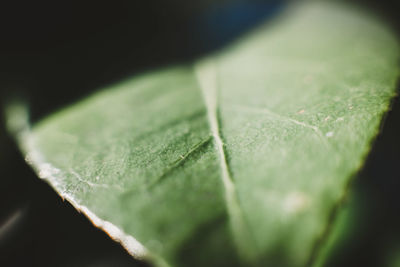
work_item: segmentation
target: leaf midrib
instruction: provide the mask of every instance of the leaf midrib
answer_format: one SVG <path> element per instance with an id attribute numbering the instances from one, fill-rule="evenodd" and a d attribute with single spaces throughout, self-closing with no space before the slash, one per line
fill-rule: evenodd
<path id="1" fill-rule="evenodd" d="M 209 58 L 201 61 L 194 66 L 196 76 L 200 89 L 202 93 L 207 111 L 207 118 L 210 128 L 216 151 L 218 155 L 222 182 L 225 192 L 225 196 L 224 198 L 230 223 L 230 227 L 232 232 L 235 245 L 238 251 L 238 254 L 244 263 L 255 263 L 258 253 L 255 242 L 250 233 L 249 227 L 246 223 L 244 217 L 243 212 L 238 199 L 236 188 L 229 166 L 227 159 L 223 141 L 220 132 L 220 127 L 218 110 L 218 91 L 216 61 L 217 60 Z"/>

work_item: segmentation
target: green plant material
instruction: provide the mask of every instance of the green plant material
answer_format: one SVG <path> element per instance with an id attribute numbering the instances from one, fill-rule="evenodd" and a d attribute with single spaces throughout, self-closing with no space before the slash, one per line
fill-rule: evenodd
<path id="1" fill-rule="evenodd" d="M 387 266 L 392 267 L 400 267 L 400 249 L 398 245 L 396 246 L 393 245 L 394 248 L 392 248 L 389 250 L 389 254 L 387 262 Z"/>
<path id="2" fill-rule="evenodd" d="M 149 73 L 113 86 L 57 113 L 30 128 L 23 126 L 24 110 L 16 106 L 10 109 L 10 128 L 19 131 L 19 141 L 28 161 L 36 170 L 39 176 L 49 182 L 59 194 L 122 244 L 136 257 L 148 259 L 157 265 L 184 266 L 298 266 L 309 265 L 318 252 L 318 245 L 326 235 L 331 212 L 343 196 L 348 181 L 361 167 L 395 91 L 398 70 L 399 48 L 394 35 L 375 19 L 343 4 L 313 1 L 295 5 L 274 21 L 257 29 L 232 45 L 200 62 Z"/>
<path id="3" fill-rule="evenodd" d="M 318 256 L 316 254 L 313 267 L 319 267 L 338 266 L 334 261 L 338 258 L 343 258 L 344 250 L 349 247 L 349 244 L 354 244 L 357 237 L 354 233 L 366 232 L 364 225 L 363 219 L 365 219 L 363 212 L 364 207 L 359 195 L 361 194 L 354 190 L 346 196 L 345 200 L 336 207 L 334 224 L 331 222 L 329 233 L 322 244 L 320 244 Z"/>

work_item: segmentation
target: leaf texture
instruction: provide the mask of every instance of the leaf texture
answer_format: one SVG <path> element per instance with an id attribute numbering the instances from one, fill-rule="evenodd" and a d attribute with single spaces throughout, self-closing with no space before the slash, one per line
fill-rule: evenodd
<path id="1" fill-rule="evenodd" d="M 26 114 L 19 107 L 10 108 L 10 128 L 19 132 L 18 138 L 27 160 L 36 170 L 39 176 L 49 182 L 59 194 L 120 242 L 136 257 L 147 259 L 159 266 L 302 266 L 310 264 L 317 249 L 316 244 L 324 237 L 331 212 L 343 196 L 348 181 L 361 167 L 395 91 L 398 70 L 399 48 L 395 36 L 380 22 L 354 8 L 332 2 L 309 1 L 292 6 L 274 21 L 260 27 L 223 50 L 192 64 L 171 67 L 139 76 L 108 88 L 39 122 L 31 128 L 25 124 Z"/>

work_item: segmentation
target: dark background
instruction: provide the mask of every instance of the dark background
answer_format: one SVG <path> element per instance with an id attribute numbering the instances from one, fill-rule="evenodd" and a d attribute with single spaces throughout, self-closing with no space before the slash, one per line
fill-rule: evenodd
<path id="1" fill-rule="evenodd" d="M 176 63 L 188 62 L 201 55 L 224 46 L 261 21 L 272 17 L 285 7 L 285 1 L 183 0 L 160 0 L 132 1 L 16 1 L 0 4 L 0 89 L 2 102 L 15 95 L 27 97 L 31 110 L 31 120 L 35 121 L 61 107 L 69 104 L 89 94 L 95 90 L 136 73 Z M 51 188 L 40 180 L 26 164 L 12 140 L 6 134 L 2 115 L 0 130 L 0 230 L 0 249 L 0 266 L 145 266 L 135 261 L 103 232 L 92 226 L 84 216 L 77 213 L 67 202 L 63 202 Z M 337 252 L 332 257 L 330 266 L 385 266 L 393 253 L 400 252 L 400 134 L 400 103 L 396 99 L 365 166 L 353 183 L 353 192 L 344 205 L 348 207 L 357 207 L 357 225 Z M 400 5 L 394 1 L 359 1 L 354 2 L 369 9 L 390 22 L 400 34 Z"/>

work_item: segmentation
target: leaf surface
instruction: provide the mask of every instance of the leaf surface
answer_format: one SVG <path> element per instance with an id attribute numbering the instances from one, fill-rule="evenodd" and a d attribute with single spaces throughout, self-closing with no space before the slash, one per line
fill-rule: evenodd
<path id="1" fill-rule="evenodd" d="M 262 26 L 225 49 L 193 64 L 171 67 L 139 76 L 106 89 L 37 123 L 32 128 L 19 126 L 25 114 L 15 106 L 9 119 L 19 131 L 19 140 L 28 161 L 43 179 L 47 180 L 62 196 L 122 244 L 136 257 L 145 258 L 161 266 L 235 266 L 241 264 L 248 266 L 302 266 L 310 262 L 316 252 L 316 244 L 325 235 L 330 214 L 345 192 L 346 184 L 362 165 L 394 94 L 398 71 L 399 48 L 393 33 L 375 19 L 355 9 L 336 3 L 312 1 L 295 5 L 274 21 Z"/>

